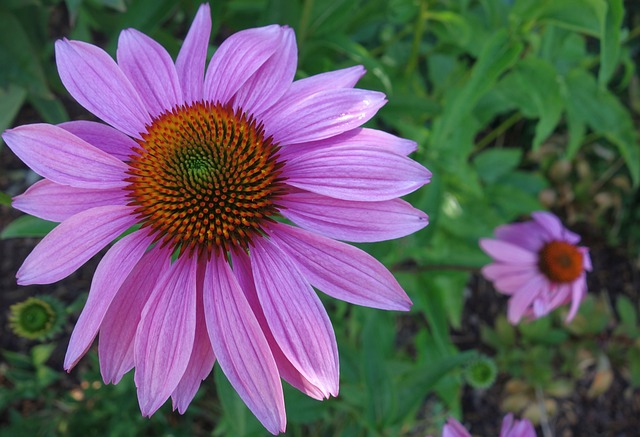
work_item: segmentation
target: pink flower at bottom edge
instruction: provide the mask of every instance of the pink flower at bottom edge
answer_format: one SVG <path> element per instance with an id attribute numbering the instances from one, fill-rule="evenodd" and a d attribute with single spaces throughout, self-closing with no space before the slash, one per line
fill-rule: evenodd
<path id="1" fill-rule="evenodd" d="M 535 429 L 532 424 L 528 419 L 516 420 L 514 422 L 513 414 L 510 413 L 504 417 L 501 427 L 499 437 L 536 437 Z M 472 435 L 465 429 L 463 425 L 454 418 L 450 417 L 444 426 L 442 432 L 442 437 L 472 437 Z"/>
<path id="2" fill-rule="evenodd" d="M 59 125 L 35 124 L 9 129 L 2 136 L 14 153 L 44 178 L 14 200 L 14 207 L 35 216 L 61 223 L 35 247 L 18 272 L 18 284 L 49 284 L 65 278 L 128 229 L 136 229 L 109 248 L 96 270 L 86 304 L 73 331 L 64 364 L 67 371 L 74 367 L 99 335 L 98 353 L 104 381 L 116 383 L 133 368 L 142 415 L 150 416 L 171 396 L 174 408 L 183 413 L 216 360 L 242 399 L 267 429 L 274 434 L 285 430 L 286 420 L 281 378 L 316 400 L 338 395 L 339 373 L 337 345 L 331 322 L 313 287 L 350 303 L 390 310 L 409 310 L 411 301 L 388 270 L 366 252 L 339 241 L 374 242 L 406 236 L 428 225 L 428 216 L 399 198 L 430 182 L 430 171 L 407 157 L 416 147 L 415 143 L 377 130 L 360 128 L 386 101 L 383 93 L 353 88 L 365 70 L 358 66 L 293 81 L 297 63 L 296 38 L 291 28 L 274 25 L 237 32 L 222 43 L 205 69 L 211 26 L 209 5 L 201 6 L 175 62 L 159 43 L 131 28 L 120 33 L 116 62 L 103 50 L 85 42 L 62 40 L 56 42 L 56 61 L 62 82 L 76 100 L 105 123 L 74 121 Z M 282 223 L 284 217 L 298 226 Z"/>
<path id="3" fill-rule="evenodd" d="M 500 226 L 495 231 L 496 239 L 482 239 L 479 246 L 494 259 L 493 263 L 482 268 L 482 275 L 493 283 L 498 292 L 511 296 L 508 307 L 508 320 L 515 325 L 523 318 L 540 318 L 559 306 L 572 302 L 566 321 L 572 320 L 587 292 L 586 281 L 586 272 L 592 269 L 588 249 L 577 245 L 581 238 L 563 227 L 559 219 L 553 214 L 546 212 L 533 212 L 531 221 Z"/>

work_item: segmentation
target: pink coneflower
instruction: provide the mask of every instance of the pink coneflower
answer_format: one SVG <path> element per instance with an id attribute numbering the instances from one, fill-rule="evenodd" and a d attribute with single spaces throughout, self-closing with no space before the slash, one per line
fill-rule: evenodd
<path id="1" fill-rule="evenodd" d="M 536 433 L 532 424 L 528 419 L 516 420 L 514 422 L 513 414 L 508 414 L 503 420 L 499 437 L 536 437 Z M 450 417 L 442 430 L 442 437 L 472 437 L 470 433 L 466 430 L 462 424 L 455 419 Z"/>
<path id="2" fill-rule="evenodd" d="M 496 229 L 496 239 L 481 239 L 480 244 L 481 248 L 494 259 L 494 263 L 483 267 L 482 274 L 493 283 L 497 290 L 509 296 L 508 320 L 515 325 L 523 316 L 529 318 L 540 318 L 559 306 L 571 302 L 571 306 L 566 321 L 572 320 L 586 294 L 586 271 L 591 271 L 591 262 L 587 248 L 578 246 L 580 237 L 563 227 L 559 219 L 553 214 L 546 212 L 533 212 L 532 221 L 501 226 Z"/>
<path id="3" fill-rule="evenodd" d="M 135 230 L 110 247 L 95 272 L 87 302 L 73 332 L 65 360 L 67 371 L 77 364 L 98 334 L 101 372 L 105 381 L 116 383 L 133 367 L 142 414 L 150 416 L 171 396 L 174 408 L 183 413 L 216 360 L 240 396 L 269 431 L 279 433 L 286 425 L 281 378 L 316 400 L 338 394 L 339 371 L 336 341 L 330 320 L 312 286 L 335 298 L 375 308 L 406 311 L 412 303 L 387 269 L 365 252 L 339 241 L 370 242 L 402 237 L 427 226 L 427 216 L 399 198 L 429 182 L 430 172 L 406 156 L 415 149 L 415 143 L 380 131 L 360 127 L 386 102 L 383 93 L 352 88 L 365 71 L 359 66 L 293 81 L 298 57 L 293 30 L 275 25 L 238 32 L 220 45 L 204 73 L 211 25 L 209 5 L 202 5 L 175 62 L 161 45 L 136 30 L 123 30 L 118 41 L 117 63 L 99 47 L 77 41 L 61 40 L 56 43 L 56 59 L 62 83 L 79 103 L 109 125 L 81 120 L 58 125 L 36 124 L 11 129 L 2 136 L 18 157 L 45 178 L 13 201 L 16 208 L 44 219 L 62 222 L 34 249 L 18 272 L 18 284 L 49 284 L 66 277 L 129 228 Z M 300 227 L 284 223 L 286 218 Z"/>

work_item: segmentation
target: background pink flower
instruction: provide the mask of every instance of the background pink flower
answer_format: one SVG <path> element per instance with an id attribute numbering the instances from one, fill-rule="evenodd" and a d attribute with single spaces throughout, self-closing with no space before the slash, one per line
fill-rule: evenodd
<path id="1" fill-rule="evenodd" d="M 386 101 L 383 93 L 353 88 L 365 69 L 354 67 L 293 81 L 297 62 L 296 37 L 290 28 L 275 25 L 238 32 L 222 43 L 205 69 L 211 26 L 209 5 L 201 6 L 175 63 L 162 45 L 132 28 L 120 33 L 116 62 L 102 49 L 84 42 L 64 40 L 56 42 L 56 61 L 63 84 L 80 104 L 107 124 L 88 121 L 20 126 L 2 134 L 14 153 L 44 178 L 14 200 L 14 207 L 33 215 L 62 223 L 38 244 L 18 272 L 18 284 L 47 284 L 63 279 L 128 229 L 136 228 L 110 248 L 95 271 L 88 300 L 73 332 L 65 360 L 66 370 L 75 366 L 99 334 L 100 368 L 105 381 L 116 383 L 133 367 L 141 412 L 149 417 L 171 396 L 174 408 L 183 413 L 216 360 L 242 399 L 269 431 L 276 434 L 287 427 L 280 377 L 316 400 L 338 395 L 339 363 L 333 327 L 313 287 L 341 300 L 382 309 L 407 310 L 412 303 L 387 269 L 365 252 L 336 240 L 371 242 L 401 237 L 427 226 L 428 217 L 400 198 L 429 182 L 431 172 L 407 157 L 416 147 L 415 143 L 376 130 L 360 128 Z M 284 223 L 286 218 L 300 227 Z"/>
<path id="2" fill-rule="evenodd" d="M 480 247 L 494 259 L 493 263 L 482 268 L 482 275 L 491 281 L 499 292 L 510 296 L 508 311 L 508 320 L 515 325 L 522 317 L 540 318 L 559 306 L 571 302 L 570 308 L 566 321 L 572 320 L 586 294 L 586 271 L 590 271 L 592 267 L 587 248 L 576 246 L 581 237 L 563 227 L 559 219 L 553 214 L 546 212 L 533 212 L 531 221 L 500 226 L 495 231 L 496 239 L 480 239 Z"/>
<path id="3" fill-rule="evenodd" d="M 499 437 L 536 437 L 536 433 L 532 424 L 528 419 L 514 420 L 513 414 L 507 414 L 503 420 Z M 454 418 L 450 417 L 444 426 L 442 432 L 442 437 L 472 437 L 472 435 L 465 429 L 463 425 Z"/>

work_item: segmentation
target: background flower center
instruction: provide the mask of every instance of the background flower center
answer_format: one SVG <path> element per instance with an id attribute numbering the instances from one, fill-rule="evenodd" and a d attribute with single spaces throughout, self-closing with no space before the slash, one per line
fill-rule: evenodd
<path id="1" fill-rule="evenodd" d="M 227 106 L 200 102 L 187 106 L 180 106 L 157 117 L 138 141 L 140 146 L 131 157 L 127 190 L 143 226 L 149 228 L 163 244 L 172 244 L 181 254 L 185 252 L 210 255 L 213 250 L 226 250 L 233 245 L 246 248 L 251 238 L 262 233 L 262 224 L 277 212 L 275 201 L 282 190 L 280 171 L 282 163 L 277 160 L 277 146 L 272 143 L 270 138 L 264 139 L 264 129 L 252 118 Z"/>
<path id="2" fill-rule="evenodd" d="M 576 246 L 563 241 L 552 241 L 543 247 L 540 253 L 539 269 L 553 282 L 571 282 L 578 278 L 583 271 L 583 259 L 582 255 Z"/>

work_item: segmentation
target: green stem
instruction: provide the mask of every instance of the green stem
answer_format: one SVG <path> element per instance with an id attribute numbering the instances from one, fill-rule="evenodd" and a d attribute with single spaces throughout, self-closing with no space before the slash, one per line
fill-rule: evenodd
<path id="1" fill-rule="evenodd" d="M 414 35 L 410 57 L 405 72 L 406 76 L 409 77 L 413 73 L 417 66 L 422 38 L 425 28 L 427 12 L 427 0 L 422 0 L 420 4 L 420 9 L 416 19 Z"/>
<path id="2" fill-rule="evenodd" d="M 310 19 L 312 10 L 313 10 L 314 0 L 305 0 L 303 3 L 303 7 L 299 27 L 299 39 L 298 43 L 299 47 L 302 47 L 307 37 L 309 26 Z"/>
<path id="3" fill-rule="evenodd" d="M 480 151 L 486 147 L 500 136 L 516 123 L 522 119 L 522 115 L 520 113 L 516 113 L 504 121 L 492 131 L 482 138 L 476 145 L 474 149 L 474 154 Z"/>

